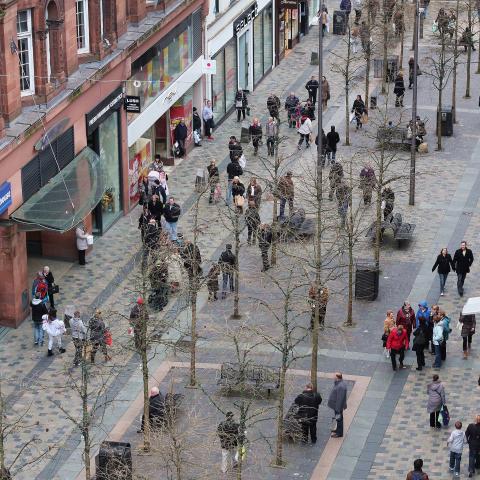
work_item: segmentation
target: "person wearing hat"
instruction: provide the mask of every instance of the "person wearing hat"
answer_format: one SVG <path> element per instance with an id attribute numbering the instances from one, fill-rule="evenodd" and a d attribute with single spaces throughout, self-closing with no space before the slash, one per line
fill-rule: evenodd
<path id="1" fill-rule="evenodd" d="M 316 429 L 318 418 L 318 409 L 322 401 L 321 395 L 313 389 L 313 384 L 308 383 L 302 393 L 297 396 L 294 403 L 299 406 L 298 412 L 302 429 L 302 439 L 304 443 L 308 443 L 308 437 L 310 432 L 311 443 L 315 444 L 317 440 Z"/>
<path id="2" fill-rule="evenodd" d="M 234 282 L 233 275 L 235 270 L 236 258 L 232 251 L 232 244 L 226 244 L 226 248 L 224 252 L 220 255 L 218 263 L 219 263 L 222 273 L 222 299 L 225 299 L 226 297 L 227 284 L 229 284 L 230 292 L 234 292 Z"/>
<path id="3" fill-rule="evenodd" d="M 234 453 L 238 446 L 239 434 L 239 424 L 234 421 L 234 413 L 230 411 L 226 413 L 226 419 L 219 424 L 217 428 L 217 432 L 219 437 L 222 452 L 221 473 L 226 473 L 231 462 L 234 469 L 236 468 L 238 460 L 238 452 Z"/>
<path id="4" fill-rule="evenodd" d="M 278 191 L 280 199 L 280 218 L 284 218 L 285 206 L 288 200 L 289 208 L 289 212 L 290 216 L 293 212 L 294 206 L 294 186 L 292 178 L 292 172 L 288 171 L 285 176 L 281 177 L 278 183 Z"/>

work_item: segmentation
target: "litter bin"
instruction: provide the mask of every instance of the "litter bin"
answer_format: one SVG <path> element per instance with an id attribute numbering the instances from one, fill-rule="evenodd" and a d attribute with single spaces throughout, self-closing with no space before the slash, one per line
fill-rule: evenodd
<path id="1" fill-rule="evenodd" d="M 378 295 L 379 285 L 379 272 L 375 265 L 367 262 L 358 261 L 356 265 L 355 284 L 355 298 L 359 300 L 367 300 L 372 301 L 376 299 Z"/>
<path id="2" fill-rule="evenodd" d="M 371 96 L 370 99 L 370 109 L 376 109 L 377 107 L 377 96 Z"/>
<path id="3" fill-rule="evenodd" d="M 441 129 L 441 136 L 453 136 L 453 114 L 451 106 L 443 106 L 440 113 Z M 437 117 L 437 123 L 438 121 L 438 115 Z M 438 124 L 437 126 L 437 132 L 438 130 Z"/>
<path id="4" fill-rule="evenodd" d="M 131 447 L 130 443 L 120 442 L 105 441 L 101 443 L 99 453 L 96 458 L 96 480 L 132 480 L 132 462 Z"/>
<path id="5" fill-rule="evenodd" d="M 250 143 L 250 138 L 249 127 L 243 127 L 242 125 L 241 130 L 240 139 L 240 143 Z"/>
<path id="6" fill-rule="evenodd" d="M 346 27 L 347 19 L 346 12 L 342 10 L 338 10 L 333 12 L 333 34 L 336 35 L 345 35 L 346 31 Z"/>

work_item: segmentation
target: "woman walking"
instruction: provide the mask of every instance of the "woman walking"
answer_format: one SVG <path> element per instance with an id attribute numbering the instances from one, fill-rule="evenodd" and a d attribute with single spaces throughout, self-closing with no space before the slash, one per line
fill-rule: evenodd
<path id="1" fill-rule="evenodd" d="M 423 318 L 421 318 L 418 327 L 414 330 L 413 335 L 414 336 L 412 350 L 415 351 L 417 360 L 417 366 L 416 370 L 420 372 L 425 365 L 425 360 L 424 351 L 427 346 L 428 348 L 428 331 L 425 322 Z"/>
<path id="2" fill-rule="evenodd" d="M 445 390 L 443 384 L 439 381 L 439 376 L 435 374 L 433 377 L 433 382 L 429 384 L 427 388 L 428 400 L 427 407 L 427 411 L 430 415 L 430 427 L 435 428 L 441 428 L 441 424 L 438 419 L 438 417 L 442 407 L 446 402 Z"/>
<path id="3" fill-rule="evenodd" d="M 395 79 L 394 94 L 396 95 L 395 106 L 396 107 L 403 107 L 403 101 L 405 90 L 405 86 L 403 77 L 403 73 L 404 72 L 400 71 L 399 72 Z"/>
<path id="4" fill-rule="evenodd" d="M 242 90 L 238 90 L 235 97 L 235 104 L 237 115 L 237 122 L 241 122 L 241 118 L 243 115 L 243 120 L 245 120 L 246 110 L 248 103 L 247 97 L 244 91 Z"/>
<path id="5" fill-rule="evenodd" d="M 365 111 L 366 111 L 365 104 L 362 99 L 361 95 L 357 95 L 352 108 L 351 113 L 354 113 L 354 115 L 356 122 L 356 130 L 363 127 L 362 126 L 362 116 Z"/>
<path id="6" fill-rule="evenodd" d="M 442 249 L 435 262 L 432 268 L 432 273 L 437 268 L 438 273 L 440 282 L 440 295 L 443 296 L 445 291 L 445 286 L 448 275 L 450 271 L 450 266 L 453 271 L 455 270 L 451 255 L 448 252 L 447 248 L 442 248 Z"/>
<path id="7" fill-rule="evenodd" d="M 300 151 L 304 140 L 306 144 L 306 148 L 309 148 L 310 144 L 310 137 L 313 131 L 312 123 L 310 119 L 304 114 L 301 118 L 301 124 L 298 130 L 300 137 L 298 144 L 298 148 Z"/>
<path id="8" fill-rule="evenodd" d="M 384 322 L 384 331 L 382 337 L 384 352 L 386 358 L 389 358 L 390 356 L 389 352 L 387 348 L 387 341 L 389 336 L 391 332 L 395 326 L 394 312 L 392 310 L 388 310 Z"/>
<path id="9" fill-rule="evenodd" d="M 262 139 L 262 127 L 260 123 L 258 118 L 254 118 L 252 123 L 249 128 L 249 133 L 254 149 L 254 155 L 257 155 L 259 145 Z"/>
<path id="10" fill-rule="evenodd" d="M 397 313 L 396 320 L 396 325 L 403 325 L 406 330 L 409 342 L 410 342 L 411 334 L 415 326 L 416 320 L 414 311 L 409 302 L 405 301 L 404 303 Z"/>
<path id="11" fill-rule="evenodd" d="M 330 98 L 330 88 L 329 83 L 324 75 L 322 78 L 322 86 L 321 84 L 322 92 L 322 106 L 324 110 L 325 108 L 326 110 L 328 101 Z"/>
<path id="12" fill-rule="evenodd" d="M 43 316 L 43 330 L 47 332 L 49 340 L 48 341 L 48 356 L 52 356 L 54 344 L 56 343 L 58 347 L 59 353 L 64 353 L 66 350 L 62 346 L 62 336 L 66 331 L 64 322 L 57 318 L 57 311 L 54 309 L 50 309 L 49 314 Z"/>
<path id="13" fill-rule="evenodd" d="M 463 358 L 467 360 L 469 353 L 470 348 L 471 350 L 472 337 L 475 333 L 476 323 L 476 319 L 475 315 L 462 315 L 461 313 L 459 321 L 462 325 L 461 332 L 463 343 Z"/>

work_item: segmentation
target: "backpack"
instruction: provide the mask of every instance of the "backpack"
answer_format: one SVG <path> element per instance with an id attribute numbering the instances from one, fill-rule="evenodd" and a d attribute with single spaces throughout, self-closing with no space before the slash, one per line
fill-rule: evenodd
<path id="1" fill-rule="evenodd" d="M 411 471 L 412 475 L 411 479 L 414 480 L 424 480 L 425 478 L 424 474 L 423 472 L 419 472 Z"/>
<path id="2" fill-rule="evenodd" d="M 445 316 L 443 319 L 443 333 L 444 341 L 447 341 L 449 337 L 449 333 L 452 331 L 450 327 L 450 321 L 449 317 Z"/>

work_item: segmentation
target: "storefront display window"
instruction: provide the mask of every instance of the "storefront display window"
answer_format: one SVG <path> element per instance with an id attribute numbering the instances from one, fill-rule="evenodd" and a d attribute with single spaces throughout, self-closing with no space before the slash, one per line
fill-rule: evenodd
<path id="1" fill-rule="evenodd" d="M 184 119 L 188 134 L 185 144 L 186 148 L 191 144 L 192 138 L 192 124 L 193 102 L 193 88 L 190 88 L 170 109 L 170 132 L 171 146 L 174 142 L 174 130 L 181 119 Z"/>
<path id="2" fill-rule="evenodd" d="M 254 84 L 256 84 L 260 81 L 263 76 L 264 71 L 263 53 L 264 49 L 263 45 L 264 41 L 263 22 L 263 13 L 261 13 L 254 19 L 254 64 L 253 68 L 254 72 Z"/>
<path id="3" fill-rule="evenodd" d="M 212 89 L 213 109 L 215 117 L 217 121 L 223 117 L 234 105 L 237 88 L 237 64 L 236 43 L 234 38 L 226 44 L 224 48 L 213 57 L 217 62 L 216 75 L 212 75 Z"/>
<path id="4" fill-rule="evenodd" d="M 263 29 L 264 33 L 263 38 L 263 45 L 264 55 L 263 59 L 264 65 L 264 75 L 272 68 L 273 62 L 273 9 L 271 5 L 265 9 L 263 13 Z"/>
<path id="5" fill-rule="evenodd" d="M 152 162 L 152 140 L 154 133 L 154 128 L 152 127 L 139 139 L 129 148 L 129 197 L 130 207 L 134 206 L 138 201 L 140 197 L 140 185 L 142 178 L 148 174 L 148 167 Z"/>
<path id="6" fill-rule="evenodd" d="M 319 9 L 319 0 L 310 0 L 308 1 L 309 11 L 309 24 L 312 24 L 312 22 L 314 18 L 317 14 Z"/>
<path id="7" fill-rule="evenodd" d="M 216 60 L 216 74 L 212 76 L 212 88 L 213 110 L 214 114 L 216 118 L 222 117 L 225 113 L 225 72 L 224 57 L 225 53 L 223 49 L 212 59 Z"/>

